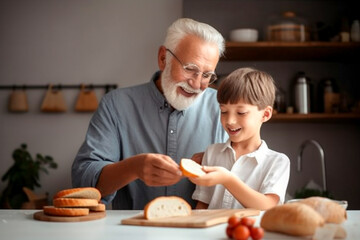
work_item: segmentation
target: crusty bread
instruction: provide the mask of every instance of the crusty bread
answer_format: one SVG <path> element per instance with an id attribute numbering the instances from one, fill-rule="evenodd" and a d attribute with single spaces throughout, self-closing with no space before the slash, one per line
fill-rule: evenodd
<path id="1" fill-rule="evenodd" d="M 337 203 L 327 198 L 321 197 L 311 197 L 304 199 L 300 200 L 300 204 L 301 203 L 305 204 L 311 207 L 321 215 L 327 223 L 334 223 L 339 224 L 345 221 L 347 218 L 346 210 L 340 205 Z"/>
<path id="2" fill-rule="evenodd" d="M 57 216 L 67 216 L 71 217 L 80 216 L 85 216 L 89 214 L 89 208 L 60 208 L 52 206 L 45 206 L 43 207 L 43 211 L 46 215 Z"/>
<path id="3" fill-rule="evenodd" d="M 75 188 L 67 189 L 60 191 L 56 194 L 54 195 L 53 199 L 60 198 L 80 198 L 91 199 L 95 199 L 99 202 L 101 198 L 101 194 L 99 190 L 95 188 L 91 187 L 84 187 L 82 188 Z"/>
<path id="4" fill-rule="evenodd" d="M 89 211 L 94 211 L 98 212 L 107 210 L 104 204 L 99 202 L 101 198 L 101 194 L 98 189 L 90 187 L 85 187 L 83 188 L 75 188 L 62 190 L 56 193 L 53 198 L 53 206 L 44 206 L 43 210 L 45 214 L 55 216 L 85 216 L 89 214 Z"/>
<path id="5" fill-rule="evenodd" d="M 180 168 L 183 174 L 184 175 L 188 177 L 198 177 L 203 175 L 206 173 L 202 170 L 202 166 L 190 159 L 182 158 L 180 164 Z"/>
<path id="6" fill-rule="evenodd" d="M 73 207 L 71 208 L 78 207 L 94 207 L 98 205 L 98 201 L 95 199 L 87 199 L 69 198 L 55 198 L 57 199 L 53 199 L 53 205 L 56 207 Z"/>
<path id="7" fill-rule="evenodd" d="M 317 227 L 324 225 L 324 221 L 323 217 L 312 208 L 305 204 L 299 203 L 289 203 L 282 205 L 276 206 L 266 211 L 262 217 L 260 225 L 267 231 L 271 231 L 283 233 L 292 235 L 301 236 L 306 236 L 313 235 Z"/>
<path id="8" fill-rule="evenodd" d="M 183 199 L 179 197 L 175 196 L 165 196 L 161 197 L 158 197 L 151 201 L 145 206 L 144 211 L 144 217 L 147 219 L 152 219 L 168 217 L 179 216 L 187 216 L 191 214 L 191 206 Z"/>

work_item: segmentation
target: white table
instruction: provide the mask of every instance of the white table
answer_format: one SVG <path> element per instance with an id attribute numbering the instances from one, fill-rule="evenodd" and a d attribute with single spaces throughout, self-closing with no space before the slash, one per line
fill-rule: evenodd
<path id="1" fill-rule="evenodd" d="M 86 240 L 96 239 L 103 240 L 112 240 L 129 239 L 133 240 L 156 239 L 214 239 L 223 240 L 227 239 L 225 232 L 226 224 L 222 224 L 207 228 L 180 228 L 158 227 L 152 227 L 121 225 L 121 219 L 132 217 L 142 212 L 140 211 L 132 211 L 108 210 L 106 217 L 102 219 L 83 222 L 46 222 L 33 219 L 33 213 L 39 210 L 0 210 L 0 240 L 21 240 L 33 239 L 35 240 L 48 239 L 55 240 L 59 239 Z M 348 220 L 343 225 L 347 232 L 347 239 L 360 239 L 360 210 L 348 211 Z M 266 232 L 264 239 L 310 239 L 308 238 L 298 238 L 274 233 Z M 255 225 L 259 224 L 262 215 L 258 216 Z"/>

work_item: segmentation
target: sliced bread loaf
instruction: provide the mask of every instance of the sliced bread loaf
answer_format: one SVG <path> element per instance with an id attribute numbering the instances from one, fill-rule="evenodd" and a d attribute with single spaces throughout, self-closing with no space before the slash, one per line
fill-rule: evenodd
<path id="1" fill-rule="evenodd" d="M 191 206 L 183 199 L 179 197 L 175 196 L 165 196 L 161 197 L 158 197 L 151 201 L 145 206 L 144 211 L 144 217 L 147 219 L 152 219 L 168 217 L 179 216 L 189 216 L 191 213 Z"/>

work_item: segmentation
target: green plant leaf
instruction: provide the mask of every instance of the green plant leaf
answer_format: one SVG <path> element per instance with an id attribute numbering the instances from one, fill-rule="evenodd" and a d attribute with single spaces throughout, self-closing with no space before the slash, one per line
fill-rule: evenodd
<path id="1" fill-rule="evenodd" d="M 14 163 L 5 173 L 1 178 L 3 182 L 7 182 L 7 186 L 3 191 L 0 199 L 2 206 L 7 206 L 9 205 L 13 208 L 20 208 L 23 202 L 27 201 L 26 195 L 23 191 L 22 187 L 27 187 L 33 190 L 36 187 L 41 187 L 40 182 L 40 172 L 44 172 L 48 175 L 48 168 L 57 168 L 57 164 L 50 155 L 45 157 L 41 154 L 36 154 L 35 161 L 27 149 L 27 145 L 23 143 L 20 146 L 20 148 L 15 149 L 12 154 L 13 159 Z"/>

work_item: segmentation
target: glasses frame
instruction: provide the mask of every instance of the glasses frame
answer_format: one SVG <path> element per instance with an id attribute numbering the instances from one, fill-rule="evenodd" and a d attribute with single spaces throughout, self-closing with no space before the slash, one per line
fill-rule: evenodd
<path id="1" fill-rule="evenodd" d="M 184 64 L 183 63 L 170 49 L 166 48 L 166 52 L 167 50 L 180 64 L 185 72 L 188 73 L 192 74 L 193 79 L 194 78 L 197 78 L 198 75 L 201 74 L 201 84 L 204 85 L 210 85 L 213 83 L 218 79 L 216 73 L 212 71 L 206 72 L 202 72 L 200 71 L 198 66 L 197 65 L 192 63 Z M 193 69 L 189 69 L 189 67 L 192 67 Z M 195 67 L 197 70 L 194 69 Z M 209 74 L 209 78 L 208 76 Z"/>

